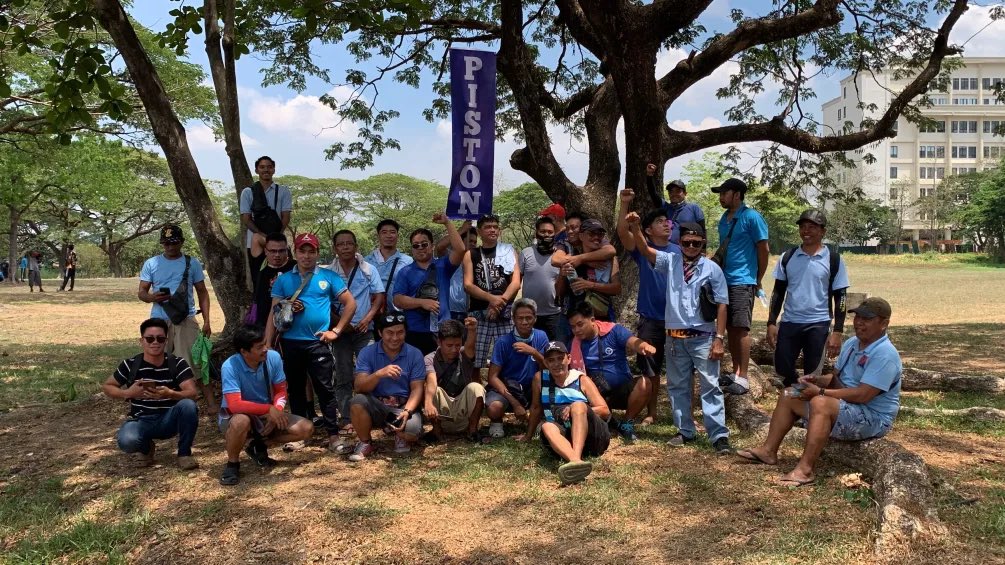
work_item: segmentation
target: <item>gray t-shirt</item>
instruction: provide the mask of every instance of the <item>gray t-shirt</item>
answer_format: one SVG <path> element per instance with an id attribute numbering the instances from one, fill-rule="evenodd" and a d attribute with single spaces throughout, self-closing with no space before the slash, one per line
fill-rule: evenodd
<path id="1" fill-rule="evenodd" d="M 462 349 L 457 359 L 449 363 L 444 360 L 439 349 L 423 357 L 427 373 L 434 373 L 437 378 L 437 386 L 444 389 L 447 395 L 455 399 L 472 380 L 472 374 L 475 370 L 473 360 L 465 355 Z"/>
<path id="2" fill-rule="evenodd" d="M 268 206 L 277 212 L 281 216 L 283 212 L 288 212 L 292 210 L 292 194 L 288 187 L 273 183 L 265 192 L 266 199 Z M 239 208 L 240 214 L 251 214 L 254 199 L 251 187 L 245 187 L 242 192 L 239 201 Z M 246 247 L 251 249 L 252 243 L 252 232 L 246 229 Z"/>
<path id="3" fill-rule="evenodd" d="M 560 307 L 556 302 L 555 281 L 560 273 L 560 269 L 551 265 L 551 255 L 541 255 L 534 246 L 522 250 L 520 257 L 520 268 L 522 275 L 522 296 L 534 300 L 537 304 L 537 316 L 548 316 L 560 313 Z"/>

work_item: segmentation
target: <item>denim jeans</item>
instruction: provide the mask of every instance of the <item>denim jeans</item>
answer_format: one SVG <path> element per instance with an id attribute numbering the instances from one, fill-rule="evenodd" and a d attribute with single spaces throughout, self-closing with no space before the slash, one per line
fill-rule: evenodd
<path id="1" fill-rule="evenodd" d="M 707 358 L 714 338 L 710 336 L 699 336 L 690 338 L 666 338 L 667 364 L 667 385 L 674 423 L 685 437 L 692 438 L 697 434 L 692 414 L 692 370 L 696 370 L 700 381 L 700 393 L 705 427 L 710 442 L 729 435 L 725 420 L 724 396 L 718 384 L 720 361 Z"/>
<path id="2" fill-rule="evenodd" d="M 338 407 L 341 427 L 350 423 L 349 407 L 353 394 L 355 360 L 361 350 L 372 342 L 370 331 L 361 333 L 349 329 L 346 334 L 333 341 L 331 346 L 335 364 L 334 383 L 334 393 Z"/>
<path id="3" fill-rule="evenodd" d="M 129 419 L 120 428 L 117 433 L 117 442 L 120 449 L 127 453 L 149 453 L 152 440 L 163 440 L 178 436 L 178 456 L 191 456 L 191 450 L 198 424 L 198 411 L 196 402 L 191 399 L 182 399 L 164 414 L 147 415 Z"/>

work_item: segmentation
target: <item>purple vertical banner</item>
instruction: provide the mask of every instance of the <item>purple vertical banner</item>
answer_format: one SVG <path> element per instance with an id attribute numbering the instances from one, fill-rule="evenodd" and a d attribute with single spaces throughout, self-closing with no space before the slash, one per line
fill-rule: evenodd
<path id="1" fill-rule="evenodd" d="M 452 49 L 450 53 L 452 122 L 452 171 L 446 213 L 451 219 L 475 219 L 492 211 L 494 157 L 496 93 L 496 55 L 492 52 Z"/>

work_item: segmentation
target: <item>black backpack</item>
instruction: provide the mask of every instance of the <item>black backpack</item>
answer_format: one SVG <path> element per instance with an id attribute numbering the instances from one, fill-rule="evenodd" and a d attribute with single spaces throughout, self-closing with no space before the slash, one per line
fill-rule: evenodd
<path id="1" fill-rule="evenodd" d="M 267 234 L 272 233 L 277 233 L 283 230 L 282 222 L 278 212 L 273 208 L 268 206 L 265 190 L 259 182 L 255 182 L 251 187 L 253 199 L 251 212 L 254 223 L 261 231 Z M 275 185 L 273 204 L 274 207 L 278 208 L 278 195 L 279 185 Z"/>
<path id="2" fill-rule="evenodd" d="M 835 279 L 840 266 L 840 254 L 835 247 L 827 246 L 829 250 L 829 256 L 830 260 L 829 269 L 829 280 L 827 288 L 828 295 L 830 293 Z M 789 278 L 787 271 L 787 266 L 795 250 L 799 249 L 800 246 L 794 246 L 783 253 L 781 260 L 781 266 L 787 282 Z M 831 300 L 828 300 L 828 305 L 829 313 L 833 316 Z"/>

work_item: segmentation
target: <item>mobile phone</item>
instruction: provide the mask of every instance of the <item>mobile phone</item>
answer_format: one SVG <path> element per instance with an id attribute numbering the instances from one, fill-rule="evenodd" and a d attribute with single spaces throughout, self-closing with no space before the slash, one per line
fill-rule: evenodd
<path id="1" fill-rule="evenodd" d="M 386 418 L 386 423 L 395 427 L 398 427 L 401 419 L 401 413 L 396 414 L 389 411 Z"/>
<path id="2" fill-rule="evenodd" d="M 150 388 L 154 387 L 159 386 L 159 382 L 154 380 L 148 379 L 139 379 L 135 382 L 143 387 Z"/>
<path id="3" fill-rule="evenodd" d="M 171 293 L 169 287 L 161 287 L 158 289 L 158 293 L 163 294 L 169 294 Z"/>

